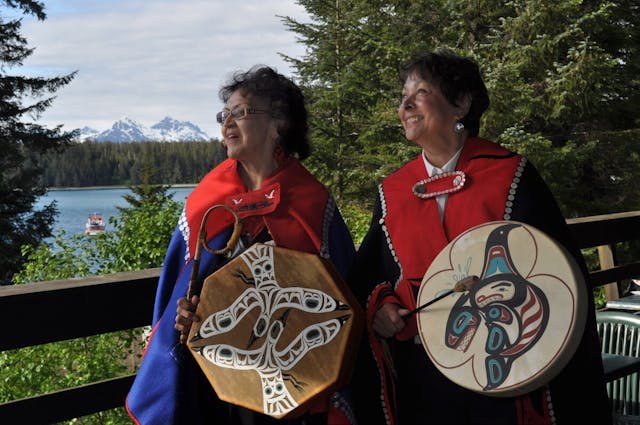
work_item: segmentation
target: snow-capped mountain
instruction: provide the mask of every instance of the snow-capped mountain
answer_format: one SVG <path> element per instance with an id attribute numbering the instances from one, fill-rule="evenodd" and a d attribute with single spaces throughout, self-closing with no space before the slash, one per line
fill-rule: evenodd
<path id="1" fill-rule="evenodd" d="M 85 127 L 80 130 L 79 139 L 82 141 L 89 140 L 101 142 L 108 141 L 117 143 L 128 142 L 153 141 L 205 141 L 211 138 L 196 125 L 187 121 L 179 121 L 167 116 L 159 122 L 149 127 L 146 126 L 132 119 L 125 117 L 115 122 L 110 129 L 100 132 L 89 127 Z"/>
<path id="2" fill-rule="evenodd" d="M 118 143 L 122 142 L 141 141 L 153 140 L 153 137 L 146 137 L 151 135 L 148 129 L 143 125 L 129 118 L 126 117 L 114 123 L 111 128 L 100 133 L 93 139 L 96 141 L 109 141 Z"/>
<path id="3" fill-rule="evenodd" d="M 91 139 L 95 138 L 99 133 L 100 132 L 96 130 L 86 126 L 81 129 L 80 130 L 80 137 L 82 140 Z"/>
<path id="4" fill-rule="evenodd" d="M 166 117 L 159 122 L 151 126 L 151 129 L 161 137 L 161 140 L 171 141 L 172 140 L 188 141 L 203 140 L 208 140 L 209 136 L 196 125 L 187 121 L 178 121 L 170 117 Z"/>

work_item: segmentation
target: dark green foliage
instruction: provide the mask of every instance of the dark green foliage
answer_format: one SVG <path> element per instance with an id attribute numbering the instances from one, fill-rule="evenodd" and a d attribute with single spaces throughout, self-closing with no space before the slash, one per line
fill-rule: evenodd
<path id="1" fill-rule="evenodd" d="M 134 212 L 136 209 L 140 209 L 146 205 L 153 205 L 157 204 L 161 205 L 172 199 L 173 193 L 169 194 L 167 193 L 171 186 L 152 184 L 154 177 L 157 173 L 157 169 L 154 168 L 148 156 L 144 155 L 143 163 L 137 177 L 142 181 L 142 185 L 136 186 L 130 185 L 129 188 L 133 194 L 126 194 L 122 196 L 131 207 L 116 207 L 122 215 Z"/>
<path id="2" fill-rule="evenodd" d="M 46 152 L 63 150 L 71 141 L 73 134 L 60 131 L 61 125 L 51 130 L 25 119 L 36 118 L 51 105 L 54 97 L 45 97 L 72 81 L 75 74 L 52 78 L 27 77 L 6 73 L 9 69 L 21 66 L 34 49 L 27 48 L 27 41 L 20 35 L 21 21 L 17 20 L 6 21 L 0 13 L 0 153 L 0 247 L 0 285 L 10 284 L 12 275 L 20 270 L 24 261 L 20 250 L 23 245 L 35 247 L 44 239 L 51 236 L 51 230 L 57 211 L 53 203 L 40 210 L 34 210 L 34 202 L 46 192 L 40 178 L 42 172 L 41 155 Z M 6 7 L 20 9 L 26 14 L 32 14 L 41 20 L 45 19 L 42 3 L 33 1 L 7 0 L 0 3 Z M 25 103 L 29 98 L 33 103 Z"/>
<path id="3" fill-rule="evenodd" d="M 337 199 L 348 199 L 368 204 L 379 180 L 417 151 L 404 143 L 394 111 L 398 85 L 395 73 L 398 57 L 403 55 L 398 50 L 400 44 L 389 40 L 397 40 L 405 26 L 396 24 L 392 8 L 383 2 L 342 1 L 330 3 L 313 0 L 300 2 L 312 16 L 314 23 L 307 25 L 285 18 L 285 25 L 298 34 L 307 48 L 307 54 L 302 60 L 288 59 L 296 69 L 307 98 L 310 112 L 314 154 L 306 163 L 332 190 Z"/>
<path id="4" fill-rule="evenodd" d="M 640 5 L 636 2 L 608 2 L 604 1 L 560 2 L 527 1 L 514 3 L 511 13 L 502 19 L 502 23 L 475 52 L 482 62 L 492 96 L 492 106 L 485 118 L 486 134 L 528 156 L 538 167 L 549 183 L 567 217 L 594 215 L 638 209 L 639 188 L 631 183 L 639 177 L 640 163 L 637 152 L 640 118 L 637 111 L 640 104 L 640 61 L 637 54 L 640 36 Z"/>
<path id="5" fill-rule="evenodd" d="M 296 33 L 306 48 L 307 55 L 300 59 L 289 58 L 305 91 L 312 119 L 314 155 L 307 163 L 334 191 L 338 199 L 365 205 L 374 197 L 376 183 L 419 151 L 406 143 L 396 113 L 401 85 L 397 78 L 397 66 L 417 51 L 448 47 L 479 61 L 491 98 L 491 105 L 483 120 L 480 135 L 526 153 L 551 185 L 565 215 L 569 217 L 637 209 L 638 191 L 629 183 L 640 178 L 637 131 L 640 120 L 640 54 L 640 5 L 635 1 L 563 1 L 550 3 L 542 0 L 491 1 L 397 1 L 343 0 L 332 2 L 300 0 L 313 21 L 304 24 L 288 18 L 283 19 L 286 26 Z"/>
<path id="6" fill-rule="evenodd" d="M 536 165 L 541 171 L 562 207 L 567 218 L 571 218 L 636 210 L 640 210 L 640 187 L 637 183 L 640 164 L 640 150 L 637 145 L 640 138 L 640 129 L 615 132 L 602 132 L 599 139 L 583 140 L 579 137 L 556 148 L 551 141 L 540 135 L 532 135 L 519 128 L 510 128 L 500 136 L 502 144 L 531 158 L 535 158 Z"/>
<path id="7" fill-rule="evenodd" d="M 144 184 L 143 178 L 145 173 L 151 172 L 149 184 L 193 184 L 201 180 L 209 171 L 227 157 L 219 142 L 135 142 L 127 143 L 93 142 L 88 141 L 83 143 L 77 143 L 60 154 L 50 154 L 45 156 L 42 161 L 44 165 L 43 185 L 47 187 L 129 186 Z"/>

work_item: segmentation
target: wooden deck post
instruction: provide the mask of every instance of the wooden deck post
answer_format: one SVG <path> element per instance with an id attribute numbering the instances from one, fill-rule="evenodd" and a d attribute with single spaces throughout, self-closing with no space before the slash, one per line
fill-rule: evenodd
<path id="1" fill-rule="evenodd" d="M 601 270 L 609 269 L 615 266 L 615 264 L 612 247 L 611 245 L 602 245 L 597 247 L 600 265 Z M 611 282 L 604 285 L 604 289 L 607 302 L 608 301 L 614 300 L 619 298 L 619 291 L 617 282 Z"/>

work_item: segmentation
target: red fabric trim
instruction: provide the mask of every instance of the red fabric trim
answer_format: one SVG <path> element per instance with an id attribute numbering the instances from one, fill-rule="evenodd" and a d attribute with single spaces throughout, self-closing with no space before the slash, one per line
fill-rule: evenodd
<path id="1" fill-rule="evenodd" d="M 441 222 L 435 198 L 422 199 L 413 194 L 412 189 L 416 182 L 425 178 L 427 174 L 421 154 L 384 180 L 382 184 L 387 212 L 384 221 L 403 272 L 403 280 L 399 282 L 395 289 L 398 296 L 409 309 L 415 308 L 415 292 L 421 283 L 421 279 L 431 263 L 450 241 L 468 229 L 484 222 L 503 219 L 507 195 L 516 169 L 520 161 L 520 156 L 514 155 L 495 143 L 479 138 L 471 138 L 466 141 L 456 168 L 466 174 L 466 182 L 462 189 L 448 195 L 445 211 L 444 224 Z M 403 339 L 407 339 L 418 333 L 414 318 L 399 336 Z M 423 218 L 417 222 L 416 217 Z M 406 223 L 414 223 L 410 227 Z"/>
<path id="2" fill-rule="evenodd" d="M 327 423 L 329 425 L 352 425 L 350 421 L 344 414 L 341 410 L 330 406 L 328 414 Z"/>
<path id="3" fill-rule="evenodd" d="M 190 233 L 188 245 L 191 259 L 195 253 L 200 226 L 205 213 L 213 205 L 227 205 L 236 210 L 249 204 L 264 200 L 273 191 L 275 206 L 269 205 L 253 210 L 242 210 L 241 216 L 260 216 L 271 233 L 276 245 L 306 252 L 319 252 L 322 241 L 322 227 L 324 215 L 317 212 L 324 210 L 329 194 L 326 188 L 302 166 L 296 158 L 287 158 L 276 172 L 264 181 L 260 190 L 248 192 L 237 171 L 238 161 L 231 159 L 225 160 L 210 172 L 192 192 L 186 202 L 186 215 Z M 221 209 L 213 211 L 209 216 L 205 228 L 208 239 L 214 236 L 234 223 L 234 217 L 229 212 Z M 236 204 L 233 199 L 244 201 Z M 253 226 L 262 227 L 254 223 Z"/>
<path id="4" fill-rule="evenodd" d="M 125 408 L 127 413 L 132 420 L 136 425 L 141 425 L 140 421 L 139 420 L 133 413 L 129 408 L 129 404 L 128 401 L 129 397 L 129 393 L 127 393 L 127 395 L 125 399 Z"/>
<path id="5" fill-rule="evenodd" d="M 369 299 L 366 311 L 366 320 L 368 336 L 375 360 L 380 370 L 382 398 L 382 402 L 387 416 L 388 425 L 394 425 L 395 421 L 397 407 L 395 403 L 396 396 L 395 383 L 395 379 L 387 379 L 388 376 L 395 375 L 392 359 L 385 355 L 385 349 L 383 345 L 387 342 L 380 339 L 373 329 L 372 325 L 375 312 L 384 304 L 391 302 L 401 304 L 397 298 L 389 295 L 389 284 L 385 283 L 377 286 L 373 291 Z"/>
<path id="6" fill-rule="evenodd" d="M 528 394 L 515 398 L 517 419 L 518 421 L 518 425 L 551 425 L 552 423 L 549 409 L 549 405 L 547 401 L 548 393 L 548 389 L 546 388 L 539 391 L 543 394 L 541 394 L 541 404 L 540 409 L 535 409 L 533 401 L 531 398 L 530 394 Z M 542 410 L 543 414 L 539 414 L 540 410 Z"/>
<path id="7" fill-rule="evenodd" d="M 264 185 L 259 189 L 254 191 L 231 195 L 226 198 L 224 203 L 233 208 L 241 219 L 252 216 L 259 215 L 263 215 L 274 212 L 280 202 L 280 184 L 276 182 L 272 184 Z"/>

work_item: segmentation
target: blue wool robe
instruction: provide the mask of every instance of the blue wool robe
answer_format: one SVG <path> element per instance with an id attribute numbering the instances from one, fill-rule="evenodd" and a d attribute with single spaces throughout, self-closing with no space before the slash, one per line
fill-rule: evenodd
<path id="1" fill-rule="evenodd" d="M 201 210 L 205 207 L 221 203 L 231 194 L 247 194 L 236 173 L 235 161 L 227 160 L 211 172 L 191 194 L 170 242 L 161 274 L 155 301 L 151 336 L 135 381 L 127 397 L 126 404 L 127 411 L 136 424 L 148 425 L 188 424 L 193 425 L 208 423 L 204 411 L 212 408 L 211 403 L 227 404 L 217 399 L 211 387 L 200 385 L 203 375 L 187 346 L 179 343 L 180 333 L 174 329 L 177 301 L 187 293 L 193 265 L 193 236 L 197 234 L 200 222 L 188 218 L 191 205 L 198 205 Z M 274 209 L 270 208 L 264 219 L 269 230 L 284 233 L 306 218 L 296 214 L 310 208 L 316 216 L 308 221 L 320 223 L 320 229 L 307 230 L 314 233 L 310 238 L 320 243 L 316 250 L 321 256 L 331 261 L 344 277 L 355 255 L 355 249 L 348 229 L 331 195 L 295 160 L 291 159 L 284 164 L 283 177 L 279 171 L 269 183 L 277 182 L 280 193 L 280 204 Z M 226 262 L 222 255 L 214 255 L 203 249 L 201 255 L 198 280 L 202 281 Z M 224 248 L 231 235 L 232 227 L 226 227 L 212 236 L 207 245 L 213 250 Z M 223 193 L 212 194 L 211 190 L 222 187 L 226 183 Z M 280 221 L 273 224 L 267 220 L 271 216 Z M 286 218 L 292 210 L 297 217 Z M 191 214 L 199 218 L 203 216 L 201 212 Z M 282 235 L 282 240 L 291 241 L 287 235 Z M 306 221 L 302 227 L 309 229 L 309 225 Z M 294 250 L 296 246 L 283 246 Z M 286 245 L 295 244 L 294 240 Z"/>

